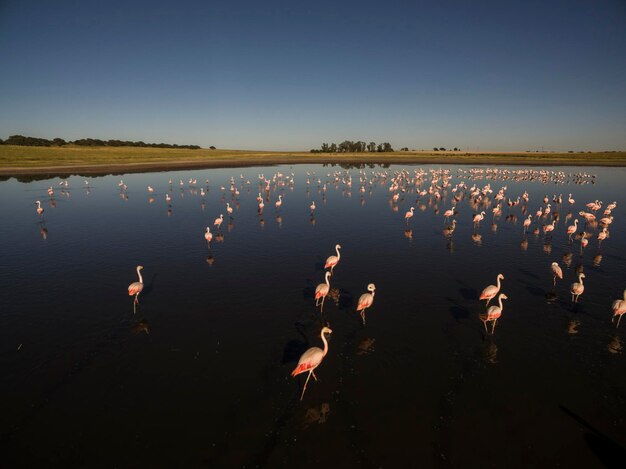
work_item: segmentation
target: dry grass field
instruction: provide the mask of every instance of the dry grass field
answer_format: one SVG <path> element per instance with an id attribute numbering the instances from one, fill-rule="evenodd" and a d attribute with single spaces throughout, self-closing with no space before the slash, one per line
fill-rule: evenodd
<path id="1" fill-rule="evenodd" d="M 446 163 L 461 164 L 565 165 L 626 166 L 626 152 L 561 153 L 465 152 L 432 152 L 348 153 L 270 152 L 265 151 L 166 149 L 130 147 L 88 147 L 67 145 L 62 147 L 37 147 L 0 145 L 0 174 L 6 175 L 48 172 L 63 172 L 100 173 L 110 171 L 121 172 L 190 168 L 312 163 L 349 164 L 442 164 Z"/>

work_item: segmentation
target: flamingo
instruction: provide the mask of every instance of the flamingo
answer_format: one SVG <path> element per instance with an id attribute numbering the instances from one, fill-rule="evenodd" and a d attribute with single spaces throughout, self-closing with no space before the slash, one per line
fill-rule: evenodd
<path id="1" fill-rule="evenodd" d="M 619 323 L 623 314 L 626 313 L 626 290 L 624 290 L 623 295 L 624 299 L 622 300 L 619 299 L 614 301 L 612 305 L 612 309 L 613 313 L 612 321 L 614 320 L 615 316 L 619 316 L 618 321 L 616 327 L 619 327 Z"/>
<path id="2" fill-rule="evenodd" d="M 38 200 L 34 203 L 38 205 L 38 208 L 36 210 L 37 214 L 40 216 L 43 214 L 44 210 L 41 206 L 41 202 Z"/>
<path id="3" fill-rule="evenodd" d="M 232 216 L 233 210 L 233 209 L 227 201 L 227 212 L 229 216 Z"/>
<path id="4" fill-rule="evenodd" d="M 568 226 L 567 231 L 570 241 L 572 240 L 572 236 L 577 230 L 578 219 L 575 219 L 574 224 L 575 225 L 572 225 Z"/>
<path id="5" fill-rule="evenodd" d="M 570 289 L 572 296 L 572 302 L 578 302 L 578 298 L 584 291 L 583 277 L 584 278 L 586 278 L 584 273 L 581 272 L 578 276 L 578 282 L 572 283 Z M 575 296 L 575 301 L 574 299 Z"/>
<path id="6" fill-rule="evenodd" d="M 414 213 L 414 207 L 411 207 L 410 210 L 405 213 L 405 219 L 407 223 L 407 225 L 410 218 L 413 217 Z"/>
<path id="7" fill-rule="evenodd" d="M 330 285 L 329 280 L 332 274 L 330 271 L 327 271 L 325 275 L 325 283 L 320 283 L 316 288 L 315 292 L 316 306 L 319 306 L 319 301 L 321 297 L 321 307 L 320 312 L 324 311 L 323 310 L 323 306 L 325 298 L 328 294 L 330 289 Z"/>
<path id="8" fill-rule="evenodd" d="M 453 209 L 449 209 L 444 212 L 444 216 L 446 220 L 450 219 L 448 218 L 454 215 L 454 211 Z"/>
<path id="9" fill-rule="evenodd" d="M 475 224 L 479 224 L 484 218 L 485 213 L 486 212 L 482 211 L 478 214 L 477 214 L 473 217 L 473 221 Z"/>
<path id="10" fill-rule="evenodd" d="M 486 332 L 488 333 L 488 331 L 486 323 L 489 321 L 493 321 L 492 326 L 492 330 L 491 334 L 493 335 L 495 328 L 496 322 L 501 316 L 503 308 L 502 300 L 509 298 L 503 293 L 498 296 L 498 306 L 493 305 L 487 309 L 486 314 L 482 315 L 481 319 L 484 324 Z"/>
<path id="11" fill-rule="evenodd" d="M 568 198 L 568 202 L 573 205 L 575 202 L 576 201 L 572 198 L 572 194 L 569 194 Z"/>
<path id="12" fill-rule="evenodd" d="M 137 302 L 138 304 L 138 296 L 143 289 L 144 285 L 142 276 L 140 271 L 144 268 L 140 265 L 136 267 L 136 270 L 139 280 L 140 281 L 131 283 L 128 287 L 128 292 L 129 296 L 136 295 L 133 303 L 134 307 L 134 312 Z"/>
<path id="13" fill-rule="evenodd" d="M 490 305 L 489 304 L 490 300 L 494 298 L 498 293 L 501 287 L 500 279 L 501 280 L 505 279 L 502 274 L 498 274 L 497 279 L 497 285 L 490 285 L 485 288 L 479 296 L 479 300 L 487 299 L 486 306 Z"/>
<path id="14" fill-rule="evenodd" d="M 324 267 L 325 269 L 329 267 L 331 268 L 331 273 L 333 272 L 334 266 L 336 266 L 340 260 L 340 254 L 339 249 L 341 249 L 341 245 L 337 244 L 335 247 L 337 255 L 335 256 L 329 256 L 327 259 Z"/>
<path id="15" fill-rule="evenodd" d="M 212 232 L 211 234 L 210 229 L 207 225 L 205 234 L 204 236 L 208 243 L 210 243 L 213 237 Z"/>
<path id="16" fill-rule="evenodd" d="M 551 264 L 551 268 L 553 275 L 553 286 L 555 286 L 557 277 L 562 280 L 563 276 L 562 270 L 556 261 Z"/>
<path id="17" fill-rule="evenodd" d="M 214 222 L 214 226 L 217 226 L 218 231 L 219 230 L 221 225 L 223 221 L 223 214 L 220 214 L 220 217 L 216 218 Z"/>
<path id="18" fill-rule="evenodd" d="M 527 230 L 531 223 L 531 220 L 532 216 L 530 213 L 525 221 L 524 219 L 523 225 L 524 229 L 524 233 L 526 233 Z"/>
<path id="19" fill-rule="evenodd" d="M 300 400 L 302 401 L 310 376 L 313 375 L 314 379 L 317 381 L 314 371 L 321 363 L 328 351 L 328 344 L 324 333 L 332 333 L 331 329 L 327 327 L 323 327 L 320 334 L 321 339 L 324 345 L 324 349 L 323 350 L 318 347 L 312 347 L 305 351 L 300 358 L 296 367 L 292 372 L 290 376 L 294 377 L 300 374 L 308 371 L 309 373 L 304 385 Z"/>
<path id="20" fill-rule="evenodd" d="M 282 195 L 279 195 L 278 198 L 279 199 L 275 204 L 275 208 L 278 209 L 281 207 L 282 203 Z"/>
<path id="21" fill-rule="evenodd" d="M 371 282 L 367 287 L 367 290 L 371 293 L 365 293 L 360 296 L 358 302 L 357 306 L 356 311 L 360 313 L 361 317 L 362 317 L 363 325 L 365 325 L 365 309 L 369 307 L 373 304 L 375 293 L 376 286 Z"/>
<path id="22" fill-rule="evenodd" d="M 312 214 L 316 208 L 315 203 L 315 201 L 313 201 L 310 206 L 310 210 Z"/>
<path id="23" fill-rule="evenodd" d="M 605 226 L 599 234 L 598 232 L 598 236 L 597 239 L 599 240 L 599 244 L 607 237 L 608 233 L 607 229 Z"/>

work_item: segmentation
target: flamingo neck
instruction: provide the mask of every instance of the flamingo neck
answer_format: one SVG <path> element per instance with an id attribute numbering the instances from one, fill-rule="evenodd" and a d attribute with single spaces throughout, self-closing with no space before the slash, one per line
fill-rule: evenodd
<path id="1" fill-rule="evenodd" d="M 580 285 L 583 285 L 583 279 L 582 274 L 579 274 L 578 278 Z"/>
<path id="2" fill-rule="evenodd" d="M 321 338 L 323 342 L 324 346 L 323 351 L 323 356 L 325 356 L 327 354 L 328 350 L 328 344 L 323 332 L 321 332 Z"/>
<path id="3" fill-rule="evenodd" d="M 139 282 L 142 283 L 143 283 L 143 281 L 142 276 L 140 270 L 142 269 L 137 268 L 137 273 L 139 278 Z"/>
<path id="4" fill-rule="evenodd" d="M 497 279 L 497 290 L 499 291 L 501 287 L 500 278 L 500 276 L 498 276 Z"/>
<path id="5" fill-rule="evenodd" d="M 329 276 L 327 271 L 327 274 L 325 276 L 325 281 L 328 286 L 330 286 L 330 281 L 329 283 L 330 274 Z"/>
<path id="6" fill-rule="evenodd" d="M 499 305 L 501 311 L 503 307 L 502 302 L 502 297 L 501 294 L 498 298 L 498 301 Z"/>
<path id="7" fill-rule="evenodd" d="M 337 259 L 339 260 L 340 258 L 340 254 L 339 247 L 336 246 Z"/>

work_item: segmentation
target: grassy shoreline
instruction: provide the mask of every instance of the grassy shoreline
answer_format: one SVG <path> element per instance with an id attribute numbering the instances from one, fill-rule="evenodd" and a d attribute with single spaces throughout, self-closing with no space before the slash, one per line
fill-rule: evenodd
<path id="1" fill-rule="evenodd" d="M 286 164 L 449 164 L 502 165 L 515 165 L 626 166 L 626 152 L 562 153 L 470 152 L 403 152 L 381 153 L 349 153 L 267 152 L 262 151 L 165 149 L 130 147 L 81 147 L 77 146 L 49 147 L 33 147 L 0 145 L 0 175 L 8 176 L 44 174 L 99 174 L 127 172 L 160 171 L 193 168 L 237 167 Z"/>

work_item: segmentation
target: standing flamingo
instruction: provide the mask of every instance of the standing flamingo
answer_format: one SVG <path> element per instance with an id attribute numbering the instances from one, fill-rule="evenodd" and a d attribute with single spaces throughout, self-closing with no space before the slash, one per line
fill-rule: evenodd
<path id="1" fill-rule="evenodd" d="M 290 376 L 294 377 L 300 374 L 308 371 L 309 373 L 304 385 L 300 400 L 302 401 L 310 376 L 313 375 L 314 379 L 317 381 L 314 371 L 321 363 L 328 351 L 328 344 L 324 333 L 332 333 L 331 329 L 327 327 L 323 327 L 320 334 L 324 346 L 323 350 L 318 347 L 312 347 L 305 351 L 300 358 L 296 367 L 292 372 Z"/>
<path id="2" fill-rule="evenodd" d="M 140 271 L 144 268 L 140 265 L 136 267 L 136 270 L 139 280 L 140 281 L 131 283 L 128 287 L 128 292 L 129 296 L 136 295 L 133 303 L 134 307 L 134 313 L 135 311 L 136 305 L 138 302 L 138 296 L 143 289 L 144 285 L 142 276 Z"/>
<path id="3" fill-rule="evenodd" d="M 414 207 L 411 207 L 410 210 L 405 213 L 405 218 L 407 225 L 410 218 L 413 217 L 414 213 Z"/>
<path id="4" fill-rule="evenodd" d="M 624 290 L 623 295 L 624 299 L 622 300 L 618 299 L 613 302 L 612 307 L 613 314 L 612 321 L 614 320 L 615 316 L 619 316 L 618 321 L 616 327 L 618 327 L 622 316 L 626 311 L 626 290 Z"/>
<path id="5" fill-rule="evenodd" d="M 361 317 L 362 317 L 363 325 L 365 325 L 365 309 L 369 307 L 373 304 L 375 293 L 376 286 L 371 282 L 367 287 L 367 290 L 371 293 L 365 293 L 360 296 L 357 306 L 356 311 L 360 313 Z"/>
<path id="6" fill-rule="evenodd" d="M 313 201 L 310 206 L 310 210 L 312 214 L 314 212 L 316 208 L 315 203 L 315 201 Z"/>
<path id="7" fill-rule="evenodd" d="M 206 229 L 205 236 L 204 234 L 206 241 L 210 244 L 211 241 L 213 237 L 212 232 L 211 234 L 210 229 L 207 225 Z"/>
<path id="8" fill-rule="evenodd" d="M 562 280 L 563 276 L 562 270 L 556 261 L 551 264 L 551 268 L 553 275 L 553 285 L 555 288 L 557 277 Z"/>
<path id="9" fill-rule="evenodd" d="M 581 272 L 578 276 L 578 282 L 572 283 L 570 289 L 572 296 L 572 302 L 578 302 L 578 298 L 584 291 L 583 277 L 584 278 L 586 278 L 584 273 Z M 575 296 L 575 301 L 574 299 Z"/>
<path id="10" fill-rule="evenodd" d="M 44 210 L 41 206 L 41 202 L 38 200 L 34 203 L 38 205 L 38 208 L 36 210 L 38 215 L 41 216 L 44 211 Z"/>
<path id="11" fill-rule="evenodd" d="M 489 304 L 490 300 L 494 298 L 498 293 L 501 287 L 500 279 L 501 280 L 505 279 L 502 274 L 498 274 L 497 279 L 497 285 L 490 285 L 485 288 L 479 296 L 479 300 L 487 299 L 486 306 L 490 305 Z"/>
<path id="12" fill-rule="evenodd" d="M 331 272 L 333 272 L 334 266 L 336 266 L 340 260 L 340 254 L 339 249 L 341 249 L 341 245 L 337 244 L 335 247 L 337 255 L 335 256 L 329 256 L 327 259 L 324 267 L 325 269 L 329 267 L 331 268 Z"/>
<path id="13" fill-rule="evenodd" d="M 278 209 L 281 207 L 282 203 L 282 195 L 279 195 L 278 198 L 279 199 L 276 203 L 275 201 L 275 208 Z"/>
<path id="14" fill-rule="evenodd" d="M 220 217 L 216 218 L 214 222 L 214 226 L 217 226 L 218 231 L 219 230 L 221 225 L 223 221 L 223 214 L 220 214 Z"/>
<path id="15" fill-rule="evenodd" d="M 486 332 L 488 333 L 486 322 L 493 321 L 492 326 L 492 330 L 491 334 L 493 335 L 495 328 L 496 322 L 501 316 L 503 308 L 502 301 L 504 299 L 509 299 L 504 293 L 500 293 L 498 297 L 498 306 L 493 305 L 487 309 L 486 314 L 480 316 L 484 324 Z"/>
<path id="16" fill-rule="evenodd" d="M 485 213 L 486 212 L 482 211 L 480 213 L 475 215 L 473 218 L 473 222 L 476 224 L 478 224 L 484 219 Z"/>
<path id="17" fill-rule="evenodd" d="M 524 219 L 523 225 L 524 229 L 524 232 L 525 234 L 528 228 L 531 224 L 531 220 L 532 216 L 530 213 L 525 221 Z"/>
<path id="18" fill-rule="evenodd" d="M 567 232 L 570 241 L 572 240 L 572 236 L 577 230 L 578 219 L 575 219 L 574 224 L 569 226 L 568 225 Z"/>
<path id="19" fill-rule="evenodd" d="M 330 289 L 330 285 L 329 280 L 332 274 L 330 271 L 327 271 L 325 275 L 325 283 L 320 283 L 316 288 L 315 292 L 316 306 L 319 306 L 320 300 L 321 297 L 321 307 L 320 312 L 324 311 L 323 310 L 323 306 L 325 298 L 328 294 Z"/>

